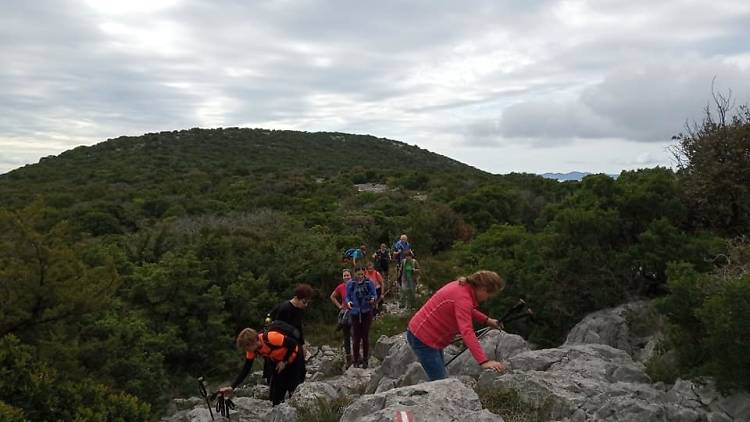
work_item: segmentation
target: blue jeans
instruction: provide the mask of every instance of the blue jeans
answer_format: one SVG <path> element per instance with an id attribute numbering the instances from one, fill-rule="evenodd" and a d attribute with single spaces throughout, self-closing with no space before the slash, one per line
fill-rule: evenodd
<path id="1" fill-rule="evenodd" d="M 407 341 L 426 373 L 430 381 L 438 380 L 447 378 L 447 374 L 444 362 L 443 349 L 436 349 L 426 345 L 415 336 L 411 332 L 407 330 Z"/>

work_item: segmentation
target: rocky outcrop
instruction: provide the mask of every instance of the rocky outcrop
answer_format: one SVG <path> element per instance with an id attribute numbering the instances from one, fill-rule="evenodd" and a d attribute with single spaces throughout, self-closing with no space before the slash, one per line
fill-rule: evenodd
<path id="1" fill-rule="evenodd" d="M 320 346 L 322 347 L 308 346 L 305 353 L 309 353 L 309 357 L 306 363 L 307 375 L 308 379 L 312 381 L 316 381 L 338 375 L 342 374 L 344 365 L 344 359 L 342 354 L 337 350 L 327 345 Z"/>
<path id="2" fill-rule="evenodd" d="M 236 411 L 232 413 L 232 420 L 238 420 L 244 422 L 265 422 L 270 420 L 272 409 L 268 401 L 256 399 L 248 397 L 237 397 L 233 399 L 236 407 Z M 162 418 L 161 422 L 213 422 L 212 417 L 204 402 L 192 409 L 179 412 L 167 418 Z M 222 418 L 214 412 L 214 417 L 217 421 Z"/>
<path id="3" fill-rule="evenodd" d="M 529 345 L 522 337 L 497 330 L 491 330 L 484 335 L 480 340 L 486 355 L 489 359 L 503 361 L 508 359 L 518 354 L 529 350 Z M 445 358 L 447 363 L 456 353 L 462 353 L 453 360 L 447 368 L 450 375 L 467 375 L 475 378 L 479 376 L 483 371 L 471 354 L 468 350 L 461 352 L 461 348 L 455 348 L 450 351 L 446 350 Z"/>
<path id="4" fill-rule="evenodd" d="M 413 385 L 427 380 L 427 376 L 408 345 L 404 334 L 391 337 L 381 337 L 375 347 L 379 354 L 385 353 L 381 366 L 376 369 L 367 389 L 368 393 L 382 392 L 392 388 Z M 480 339 L 480 343 L 489 359 L 498 360 L 505 360 L 519 353 L 529 350 L 528 344 L 519 336 L 496 330 L 489 332 Z M 456 358 L 448 367 L 449 374 L 454 376 L 465 375 L 477 378 L 482 370 L 467 350 Z M 463 349 L 456 347 L 446 349 L 445 360 L 449 360 Z"/>
<path id="5" fill-rule="evenodd" d="M 236 409 L 232 420 L 251 421 L 296 422 L 322 403 L 354 401 L 345 409 L 341 421 L 393 421 L 397 412 L 408 412 L 418 420 L 441 421 L 502 421 L 501 417 L 482 409 L 476 391 L 492 393 L 513 390 L 512 394 L 498 397 L 517 397 L 520 409 L 528 409 L 543 420 L 576 422 L 597 421 L 688 421 L 701 422 L 750 421 L 750 394 L 742 393 L 726 396 L 720 395 L 710 379 L 679 380 L 673 385 L 651 382 L 642 363 L 650 346 L 658 337 L 652 306 L 647 302 L 636 302 L 589 315 L 571 331 L 565 344 L 558 348 L 531 350 L 521 337 L 499 331 L 490 331 L 479 341 L 489 358 L 508 362 L 508 371 L 502 374 L 481 370 L 467 350 L 447 367 L 452 378 L 435 382 L 426 382 L 426 375 L 406 342 L 404 334 L 380 338 L 373 350 L 373 357 L 382 363 L 373 369 L 350 368 L 342 373 L 343 362 L 340 353 L 331 347 L 310 348 L 309 376 L 287 403 L 272 408 L 267 400 L 268 387 L 260 385 L 237 390 Z M 161 420 L 166 422 L 211 421 L 210 416 L 201 398 L 173 400 L 174 414 Z M 462 349 L 451 345 L 445 352 L 446 362 Z M 260 373 L 253 373 L 252 379 L 259 378 Z"/>
<path id="6" fill-rule="evenodd" d="M 398 412 L 408 412 L 418 421 L 451 422 L 466 422 L 470 421 L 485 422 L 503 422 L 501 417 L 483 409 L 476 393 L 456 378 L 448 379 L 393 389 L 375 394 L 362 396 L 347 407 L 341 418 L 341 422 L 392 422 Z"/>
<path id="7" fill-rule="evenodd" d="M 611 308 L 598 311 L 588 315 L 569 332 L 565 345 L 586 344 L 605 344 L 627 352 L 636 361 L 645 362 L 651 357 L 660 338 L 659 331 L 661 325 L 659 316 L 651 301 L 638 301 Z"/>
<path id="8" fill-rule="evenodd" d="M 728 399 L 720 400 L 714 396 L 716 390 L 709 386 L 699 390 L 693 382 L 681 381 L 670 388 L 660 384 L 652 384 L 642 365 L 634 360 L 624 351 L 602 344 L 565 345 L 559 348 L 523 352 L 509 359 L 509 371 L 503 375 L 485 371 L 479 377 L 478 389 L 511 389 L 518 393 L 521 400 L 529 406 L 546 410 L 549 420 L 572 421 L 600 421 L 604 420 L 631 421 L 717 421 L 741 420 L 742 415 L 732 406 L 738 404 L 738 399 Z"/>

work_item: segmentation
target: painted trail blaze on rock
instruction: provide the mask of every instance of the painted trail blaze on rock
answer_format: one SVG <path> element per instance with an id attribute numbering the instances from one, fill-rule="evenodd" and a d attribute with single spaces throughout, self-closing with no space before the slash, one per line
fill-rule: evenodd
<path id="1" fill-rule="evenodd" d="M 407 411 L 399 410 L 397 411 L 396 412 L 395 421 L 398 422 L 415 422 L 414 415 Z"/>

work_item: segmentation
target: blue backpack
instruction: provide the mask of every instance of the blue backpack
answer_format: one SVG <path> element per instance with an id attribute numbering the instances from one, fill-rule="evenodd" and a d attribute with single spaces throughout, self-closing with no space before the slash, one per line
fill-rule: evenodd
<path id="1" fill-rule="evenodd" d="M 358 248 L 350 248 L 344 252 L 342 258 L 346 259 L 347 258 L 351 259 L 352 258 L 353 258 L 355 254 L 358 250 Z"/>

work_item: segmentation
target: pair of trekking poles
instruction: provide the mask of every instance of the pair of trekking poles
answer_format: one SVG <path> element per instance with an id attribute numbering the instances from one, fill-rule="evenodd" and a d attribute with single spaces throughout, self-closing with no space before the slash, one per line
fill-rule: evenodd
<path id="1" fill-rule="evenodd" d="M 503 324 L 527 318 L 533 318 L 534 314 L 532 310 L 522 298 L 517 303 L 504 313 L 498 321 L 499 324 Z M 478 340 L 493 329 L 490 327 L 486 327 L 476 331 L 476 333 Z M 446 368 L 456 359 L 464 353 L 469 348 L 465 346 L 462 350 L 450 359 L 445 365 Z M 457 342 L 462 339 L 459 335 L 453 342 Z"/>
<path id="2" fill-rule="evenodd" d="M 210 395 L 209 395 L 203 376 L 198 378 L 199 391 L 201 395 L 206 402 L 212 421 L 215 420 L 211 402 L 217 399 L 215 408 L 217 413 L 222 415 L 224 417 L 229 418 L 230 410 L 235 410 L 235 405 L 232 401 L 218 390 Z"/>

